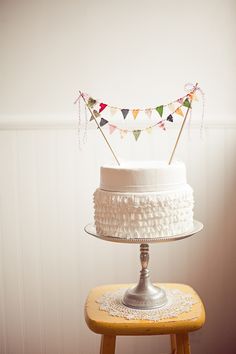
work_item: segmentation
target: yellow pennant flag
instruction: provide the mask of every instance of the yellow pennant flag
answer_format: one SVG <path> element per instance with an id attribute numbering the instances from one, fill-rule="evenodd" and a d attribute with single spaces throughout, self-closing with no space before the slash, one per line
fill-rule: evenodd
<path id="1" fill-rule="evenodd" d="M 180 107 L 178 107 L 175 111 L 175 113 L 179 115 L 184 116 L 184 115 Z"/>
<path id="2" fill-rule="evenodd" d="M 152 109 L 150 108 L 146 109 L 145 108 L 145 112 L 150 119 L 152 114 Z"/>
<path id="3" fill-rule="evenodd" d="M 134 119 L 136 119 L 139 112 L 139 109 L 133 109 L 132 112 Z"/>
<path id="4" fill-rule="evenodd" d="M 114 116 L 116 113 L 118 109 L 115 107 L 110 107 L 110 112 L 111 116 Z"/>

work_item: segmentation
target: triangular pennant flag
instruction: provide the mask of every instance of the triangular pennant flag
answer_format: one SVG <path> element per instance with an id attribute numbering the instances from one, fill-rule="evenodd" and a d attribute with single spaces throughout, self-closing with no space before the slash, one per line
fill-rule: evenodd
<path id="1" fill-rule="evenodd" d="M 184 116 L 184 115 L 180 107 L 178 107 L 175 111 L 175 113 L 179 115 Z"/>
<path id="2" fill-rule="evenodd" d="M 120 130 L 120 136 L 122 139 L 126 137 L 125 136 L 127 135 L 127 130 Z"/>
<path id="3" fill-rule="evenodd" d="M 95 110 L 93 110 L 93 116 L 92 114 L 90 120 L 91 122 L 94 118 L 94 115 L 96 118 L 99 117 L 100 114 Z"/>
<path id="4" fill-rule="evenodd" d="M 173 116 L 171 114 L 167 117 L 167 121 L 173 122 Z"/>
<path id="5" fill-rule="evenodd" d="M 132 112 L 134 119 L 136 119 L 139 112 L 139 109 L 133 109 Z"/>
<path id="6" fill-rule="evenodd" d="M 101 117 L 100 123 L 100 127 L 101 127 L 107 124 L 108 122 L 106 119 L 102 118 Z"/>
<path id="7" fill-rule="evenodd" d="M 107 104 L 101 103 L 100 102 L 100 106 L 99 113 L 101 113 L 107 106 Z"/>
<path id="8" fill-rule="evenodd" d="M 123 115 L 123 116 L 125 120 L 129 112 L 129 109 L 121 109 L 121 111 Z"/>
<path id="9" fill-rule="evenodd" d="M 187 97 L 191 100 L 193 100 L 193 93 L 188 93 Z"/>
<path id="10" fill-rule="evenodd" d="M 134 130 L 133 133 L 134 136 L 136 141 L 137 141 L 141 133 L 141 130 Z"/>
<path id="11" fill-rule="evenodd" d="M 115 131 L 117 127 L 113 125 L 109 124 L 109 133 L 111 134 Z"/>
<path id="12" fill-rule="evenodd" d="M 183 103 L 183 106 L 190 108 L 191 108 L 191 104 L 189 100 L 187 99 L 189 98 L 186 98 Z"/>
<path id="13" fill-rule="evenodd" d="M 149 133 L 149 135 L 152 131 L 152 127 L 147 127 L 149 128 L 146 128 L 147 133 Z"/>
<path id="14" fill-rule="evenodd" d="M 183 103 L 183 98 L 180 98 L 176 101 L 181 104 Z"/>
<path id="15" fill-rule="evenodd" d="M 191 92 L 193 93 L 189 93 L 188 96 L 191 100 L 198 101 L 198 99 L 196 93 L 197 92 Z"/>
<path id="16" fill-rule="evenodd" d="M 115 107 L 110 107 L 110 112 L 111 116 L 114 116 L 116 114 L 117 110 L 117 108 Z"/>
<path id="17" fill-rule="evenodd" d="M 162 117 L 163 113 L 163 105 L 156 107 L 156 109 L 160 116 Z"/>
<path id="18" fill-rule="evenodd" d="M 145 109 L 145 112 L 150 119 L 152 114 L 152 110 L 150 107 L 149 109 Z"/>
<path id="19" fill-rule="evenodd" d="M 89 97 L 87 104 L 90 108 L 93 108 L 96 103 L 96 100 L 91 97 Z"/>
<path id="20" fill-rule="evenodd" d="M 162 121 L 158 123 L 158 127 L 164 130 L 166 130 L 165 125 L 163 121 Z"/>
<path id="21" fill-rule="evenodd" d="M 175 105 L 173 101 L 172 103 L 168 104 L 168 107 L 171 112 L 171 113 L 175 111 Z"/>

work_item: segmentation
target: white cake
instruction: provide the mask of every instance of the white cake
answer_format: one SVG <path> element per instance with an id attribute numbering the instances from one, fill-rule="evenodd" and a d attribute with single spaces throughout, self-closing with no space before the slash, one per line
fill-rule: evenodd
<path id="1" fill-rule="evenodd" d="M 193 228 L 193 189 L 187 184 L 186 177 L 186 169 L 184 163 L 180 162 L 175 162 L 169 165 L 165 162 L 159 161 L 140 162 L 128 162 L 124 163 L 120 166 L 102 166 L 100 172 L 100 187 L 94 193 L 95 224 L 97 233 L 104 236 L 109 236 L 123 238 L 150 238 L 170 236 L 176 235 L 184 233 Z"/>

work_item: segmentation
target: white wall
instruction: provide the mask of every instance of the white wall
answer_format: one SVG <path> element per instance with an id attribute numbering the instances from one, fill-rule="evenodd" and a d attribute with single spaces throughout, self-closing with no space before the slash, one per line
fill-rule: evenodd
<path id="1" fill-rule="evenodd" d="M 83 227 L 93 219 L 92 194 L 99 181 L 99 165 L 113 159 L 96 130 L 92 129 L 88 132 L 88 144 L 79 152 L 76 125 L 76 109 L 72 104 L 80 88 L 117 106 L 147 106 L 172 100 L 183 93 L 183 86 L 187 81 L 198 82 L 206 93 L 206 107 L 204 140 L 200 138 L 201 105 L 196 103 L 191 131 L 186 130 L 176 155 L 186 163 L 189 183 L 194 187 L 196 200 L 195 217 L 206 225 L 204 231 L 190 239 L 175 243 L 151 246 L 152 279 L 164 282 L 181 282 L 190 284 L 199 292 L 206 306 L 207 322 L 202 330 L 191 336 L 193 354 L 230 354 L 234 352 L 234 302 L 236 286 L 233 277 L 235 269 L 235 185 L 236 165 L 235 159 L 236 131 L 234 107 L 235 55 L 233 44 L 235 40 L 235 4 L 234 0 L 220 1 L 118 1 L 10 1 L 1 2 L 1 67 L 2 71 L 0 139 L 0 354 L 63 354 L 74 353 L 86 354 L 98 352 L 99 337 L 88 330 L 83 320 L 83 305 L 89 289 L 99 284 L 136 281 L 139 267 L 138 246 L 112 244 L 94 239 L 84 233 Z M 137 144 L 131 136 L 122 142 L 116 134 L 111 141 L 119 156 L 126 158 L 168 158 L 177 130 L 171 129 L 164 134 L 156 130 L 150 137 L 143 135 Z M 167 338 L 118 338 L 117 353 L 152 353 L 158 350 L 167 351 Z"/>

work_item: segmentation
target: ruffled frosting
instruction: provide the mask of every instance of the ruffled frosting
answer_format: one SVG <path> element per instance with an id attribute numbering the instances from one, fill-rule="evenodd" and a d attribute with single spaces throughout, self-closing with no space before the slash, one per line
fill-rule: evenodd
<path id="1" fill-rule="evenodd" d="M 97 189 L 94 194 L 95 223 L 97 232 L 104 236 L 110 236 L 124 238 L 151 238 L 178 235 L 184 233 L 193 227 L 193 189 L 188 185 L 175 190 L 160 192 L 136 193 L 129 193 L 113 192 Z"/>

